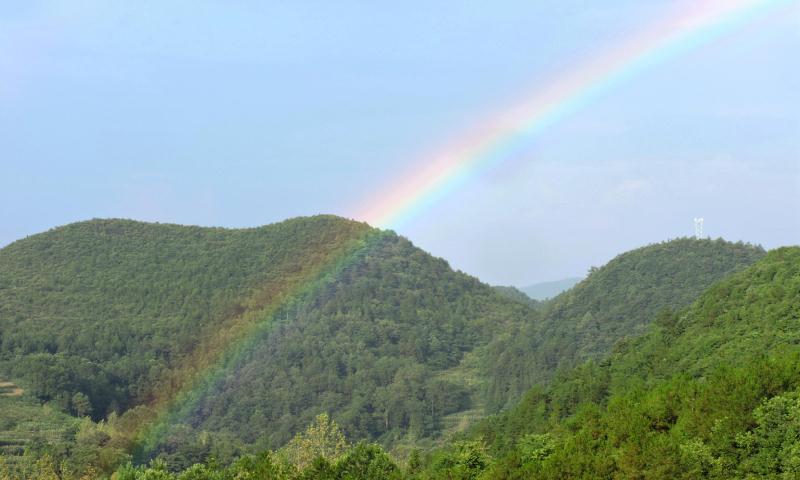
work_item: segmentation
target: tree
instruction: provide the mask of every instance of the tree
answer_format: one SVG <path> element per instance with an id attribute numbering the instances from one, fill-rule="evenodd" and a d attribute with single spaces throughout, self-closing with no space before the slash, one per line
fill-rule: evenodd
<path id="1" fill-rule="evenodd" d="M 88 396 L 81 392 L 76 392 L 73 396 L 71 400 L 71 404 L 73 412 L 76 416 L 83 417 L 91 415 L 93 410 L 91 402 Z"/>
<path id="2" fill-rule="evenodd" d="M 461 441 L 454 443 L 452 448 L 435 462 L 434 469 L 442 478 L 464 480 L 473 480 L 478 478 L 491 462 L 491 458 L 487 452 L 484 444 L 477 441 Z"/>
<path id="3" fill-rule="evenodd" d="M 398 467 L 384 450 L 379 445 L 360 442 L 352 448 L 336 463 L 335 468 L 336 478 L 345 479 L 374 480 L 398 480 L 402 478 L 402 473 Z"/>
<path id="4" fill-rule="evenodd" d="M 330 462 L 334 462 L 345 453 L 348 447 L 348 442 L 335 421 L 329 418 L 328 413 L 322 413 L 317 416 L 304 432 L 298 434 L 284 447 L 280 450 L 280 454 L 289 462 L 301 470 L 310 465 L 316 458 L 321 457 Z"/>
<path id="5" fill-rule="evenodd" d="M 797 478 L 800 474 L 800 389 L 771 399 L 754 411 L 754 416 L 758 425 L 754 430 L 737 435 L 736 442 L 745 453 L 745 459 L 741 462 L 744 473 L 766 476 L 783 473 L 783 478 Z"/>

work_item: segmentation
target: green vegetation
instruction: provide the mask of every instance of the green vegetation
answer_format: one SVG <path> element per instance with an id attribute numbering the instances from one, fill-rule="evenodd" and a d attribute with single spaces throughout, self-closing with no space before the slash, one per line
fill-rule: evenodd
<path id="1" fill-rule="evenodd" d="M 713 283 L 753 263 L 765 254 L 762 248 L 740 243 L 683 238 L 641 248 L 620 255 L 601 268 L 592 268 L 587 277 L 573 288 L 545 304 L 542 321 L 522 324 L 521 328 L 502 337 L 491 346 L 485 365 L 490 369 L 489 376 L 492 380 L 488 387 L 487 402 L 489 409 L 494 411 L 514 405 L 532 385 L 550 380 L 558 369 L 568 369 L 590 359 L 600 359 L 607 355 L 621 338 L 638 336 L 647 332 L 650 324 L 662 309 L 677 310 L 686 307 Z"/>
<path id="2" fill-rule="evenodd" d="M 589 362 L 561 376 L 549 386 L 532 389 L 518 406 L 486 421 L 472 432 L 498 460 L 482 472 L 485 478 L 796 478 L 800 471 L 800 439 L 797 424 L 800 371 L 800 247 L 776 249 L 754 265 L 714 285 L 686 309 L 676 313 L 664 309 L 647 335 L 621 343 L 610 357 L 600 363 Z"/>
<path id="3" fill-rule="evenodd" d="M 516 288 L 512 286 L 494 286 L 493 288 L 501 295 L 509 299 L 534 307 L 540 306 L 540 302 L 529 297 L 523 292 Z"/>
<path id="4" fill-rule="evenodd" d="M 453 269 L 394 234 L 331 216 L 317 216 L 254 229 L 232 230 L 101 220 L 73 224 L 16 242 L 0 251 L 0 478 L 60 478 L 173 479 L 272 478 L 276 479 L 699 478 L 792 478 L 800 469 L 800 247 L 772 250 L 715 240 L 679 239 L 624 253 L 557 298 L 540 304 L 511 287 L 490 287 Z M 176 394 L 191 392 L 144 445 L 141 436 Z"/>
<path id="5" fill-rule="evenodd" d="M 42 405 L 38 402 L 9 388 L 7 391 L 13 391 L 14 395 L 0 395 L 0 454 L 12 462 L 24 453 L 26 449 L 37 449 L 47 445 L 59 445 L 61 449 L 73 437 L 80 421 L 52 407 Z"/>
<path id="6" fill-rule="evenodd" d="M 290 313 L 291 319 L 257 346 L 235 376 L 224 379 L 198 406 L 194 416 L 205 430 L 223 431 L 234 426 L 246 442 L 263 441 L 262 447 L 278 448 L 322 410 L 331 413 L 350 437 L 377 440 L 389 445 L 407 435 L 417 438 L 435 436 L 445 415 L 471 408 L 476 393 L 461 375 L 447 374 L 459 366 L 466 353 L 487 344 L 496 333 L 535 313 L 518 302 L 508 301 L 475 279 L 452 271 L 444 261 L 432 258 L 401 238 L 390 236 L 371 247 L 369 258 L 339 275 L 325 290 Z"/>
<path id="7" fill-rule="evenodd" d="M 461 364 L 467 355 L 516 323 L 535 320 L 537 313 L 527 305 L 508 300 L 476 279 L 451 270 L 445 261 L 431 257 L 395 234 L 331 216 L 295 219 L 257 229 L 231 230 L 151 224 L 118 220 L 97 220 L 65 226 L 15 243 L 0 251 L 0 374 L 17 379 L 35 399 L 78 417 L 89 416 L 96 421 L 107 419 L 113 440 L 123 451 L 135 446 L 140 425 L 153 421 L 159 411 L 151 407 L 201 383 L 202 389 L 144 459 L 157 454 L 177 469 L 213 455 L 229 460 L 243 452 L 283 446 L 321 411 L 329 412 L 351 438 L 377 440 L 387 445 L 438 436 L 446 417 L 481 405 L 480 363 Z M 207 372 L 218 372 L 208 381 Z"/>
<path id="8" fill-rule="evenodd" d="M 255 455 L 243 455 L 229 465 L 222 465 L 213 458 L 206 462 L 195 464 L 177 473 L 164 459 L 154 460 L 147 465 L 137 466 L 126 463 L 117 468 L 112 477 L 117 480 L 239 480 L 243 479 L 262 480 L 342 480 L 354 479 L 375 480 L 400 480 L 405 477 L 404 473 L 380 445 L 361 442 L 352 446 L 348 445 L 338 425 L 325 415 L 319 415 L 303 433 L 299 434 L 285 447 L 278 451 L 268 451 Z M 8 480 L 21 478 L 75 480 L 96 478 L 99 474 L 97 470 L 89 469 L 79 473 L 66 462 L 57 462 L 49 455 L 44 455 L 28 463 L 10 464 L 5 457 L 0 457 L 0 480 Z"/>
<path id="9" fill-rule="evenodd" d="M 279 282 L 288 282 L 310 264 L 319 263 L 347 241 L 365 234 L 366 226 L 325 217 L 299 219 L 259 229 L 230 230 L 148 224 L 117 220 L 98 220 L 69 225 L 13 243 L 0 251 L 0 361 L 2 370 L 23 382 L 34 395 L 70 411 L 72 399 L 77 392 L 88 396 L 95 419 L 145 401 L 167 371 L 192 352 L 204 335 L 253 306 L 258 307 L 257 296 L 273 294 L 269 289 Z"/>

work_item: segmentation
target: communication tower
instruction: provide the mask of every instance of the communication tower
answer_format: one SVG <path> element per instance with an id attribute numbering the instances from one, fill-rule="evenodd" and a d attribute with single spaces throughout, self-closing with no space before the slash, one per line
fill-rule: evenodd
<path id="1" fill-rule="evenodd" d="M 699 239 L 703 237 L 703 224 L 704 220 L 701 216 L 701 218 L 694 218 L 694 234 L 695 238 Z"/>

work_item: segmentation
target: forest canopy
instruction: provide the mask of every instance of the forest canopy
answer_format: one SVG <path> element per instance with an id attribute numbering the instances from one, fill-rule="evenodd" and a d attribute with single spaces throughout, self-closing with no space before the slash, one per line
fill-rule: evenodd
<path id="1" fill-rule="evenodd" d="M 792 429 L 772 436 L 772 421 L 793 422 L 798 385 L 798 248 L 785 248 L 766 253 L 759 247 L 719 240 L 676 239 L 624 253 L 598 269 L 570 290 L 547 302 L 533 302 L 516 289 L 490 287 L 420 250 L 403 237 L 330 215 L 295 219 L 255 229 L 227 230 L 115 220 L 84 221 L 21 240 L 0 250 L 0 394 L 0 477 L 29 476 L 147 478 L 559 478 L 574 476 L 628 476 L 655 471 L 664 478 L 732 478 L 793 469 Z M 143 443 L 142 436 L 163 413 L 163 400 L 188 397 Z"/>

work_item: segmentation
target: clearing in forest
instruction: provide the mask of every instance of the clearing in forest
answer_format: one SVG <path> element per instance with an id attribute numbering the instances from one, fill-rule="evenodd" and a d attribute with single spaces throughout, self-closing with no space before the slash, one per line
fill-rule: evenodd
<path id="1" fill-rule="evenodd" d="M 12 382 L 4 381 L 0 379 L 0 397 L 16 397 L 21 396 L 24 392 L 24 390 L 20 388 Z"/>

